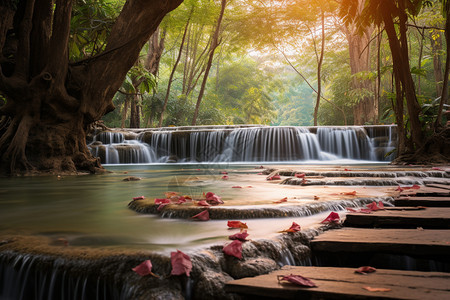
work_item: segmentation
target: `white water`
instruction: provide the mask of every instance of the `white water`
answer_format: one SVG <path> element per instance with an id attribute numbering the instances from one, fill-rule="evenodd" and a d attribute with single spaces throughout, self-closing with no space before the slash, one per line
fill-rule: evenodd
<path id="1" fill-rule="evenodd" d="M 266 126 L 235 128 L 218 126 L 204 128 L 200 127 L 185 129 L 176 128 L 160 130 L 150 129 L 145 129 L 133 140 L 127 140 L 124 132 L 100 132 L 89 146 L 94 156 L 100 157 L 103 164 L 156 163 L 193 163 L 216 162 L 311 162 L 348 160 L 365 161 L 384 161 L 393 159 L 392 155 L 385 159 L 384 155 L 395 147 L 393 130 L 396 126 L 380 126 L 367 128 L 360 126 L 336 127 L 270 127 Z M 374 137 L 378 133 L 377 139 L 383 139 L 384 144 L 377 148 L 374 143 Z M 383 136 L 379 137 L 380 131 Z"/>

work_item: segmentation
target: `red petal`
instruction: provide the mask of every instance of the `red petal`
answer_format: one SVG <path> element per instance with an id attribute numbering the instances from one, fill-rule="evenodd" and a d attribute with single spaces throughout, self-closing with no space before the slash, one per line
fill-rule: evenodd
<path id="1" fill-rule="evenodd" d="M 290 228 L 282 231 L 280 232 L 293 233 L 300 231 L 301 229 L 300 225 L 294 222 L 293 222 Z"/>
<path id="2" fill-rule="evenodd" d="M 309 287 L 317 287 L 317 285 L 309 279 L 300 275 L 294 275 L 292 274 L 288 276 L 279 275 L 278 280 L 281 281 L 287 281 L 300 286 Z M 280 278 L 281 276 L 281 280 Z"/>
<path id="3" fill-rule="evenodd" d="M 159 211 L 166 206 L 170 204 L 171 203 L 163 203 L 159 204 L 159 205 L 157 209 Z"/>
<path id="4" fill-rule="evenodd" d="M 275 176 L 268 177 L 267 180 L 277 180 L 281 179 L 280 175 L 273 175 Z"/>
<path id="5" fill-rule="evenodd" d="M 224 175 L 224 177 L 223 175 L 221 179 L 223 180 L 227 180 L 230 178 L 226 175 Z"/>
<path id="6" fill-rule="evenodd" d="M 229 239 L 232 240 L 239 240 L 244 242 L 245 240 L 246 242 L 246 237 L 248 237 L 249 233 L 248 235 L 247 230 L 243 230 L 242 232 L 234 234 L 234 235 L 229 236 Z"/>
<path id="7" fill-rule="evenodd" d="M 420 186 L 415 184 L 410 188 L 413 189 L 420 189 Z"/>
<path id="8" fill-rule="evenodd" d="M 159 204 L 170 203 L 170 199 L 165 198 L 161 199 L 156 198 L 154 202 L 155 204 Z"/>
<path id="9" fill-rule="evenodd" d="M 186 197 L 184 196 L 180 196 L 182 197 L 179 197 L 178 202 L 177 200 L 176 204 L 181 204 L 186 202 Z"/>
<path id="10" fill-rule="evenodd" d="M 140 264 L 132 269 L 135 272 L 139 275 L 141 276 L 145 276 L 153 273 L 151 272 L 152 268 L 152 265 L 150 260 L 146 260 Z"/>
<path id="11" fill-rule="evenodd" d="M 190 277 L 190 272 L 192 269 L 192 263 L 189 256 L 178 250 L 176 251 L 178 252 L 171 252 L 171 262 L 172 268 L 171 275 L 180 275 L 185 274 Z"/>
<path id="12" fill-rule="evenodd" d="M 372 273 L 376 271 L 376 268 L 369 266 L 362 266 L 355 270 L 355 273 L 363 274 Z"/>
<path id="13" fill-rule="evenodd" d="M 239 259 L 242 259 L 242 242 L 239 240 L 235 240 L 224 247 L 223 248 L 223 252 L 228 255 L 233 256 Z"/>
<path id="14" fill-rule="evenodd" d="M 277 201 L 272 202 L 274 203 L 280 203 L 287 202 L 287 197 L 284 198 Z"/>
<path id="15" fill-rule="evenodd" d="M 209 218 L 209 214 L 208 210 L 205 210 L 196 215 L 191 218 L 194 219 L 201 221 L 207 221 L 211 218 Z"/>
<path id="16" fill-rule="evenodd" d="M 352 196 L 356 195 L 356 191 L 351 191 L 353 192 L 345 192 L 339 193 L 342 195 L 354 195 Z"/>
<path id="17" fill-rule="evenodd" d="M 232 188 L 242 188 L 242 186 L 232 186 Z"/>
<path id="18" fill-rule="evenodd" d="M 385 208 L 383 202 L 379 201 L 378 204 L 379 209 L 384 210 Z"/>
<path id="19" fill-rule="evenodd" d="M 205 201 L 207 200 L 200 200 L 202 201 L 198 201 L 197 204 L 199 206 L 211 206 Z"/>
<path id="20" fill-rule="evenodd" d="M 295 173 L 295 177 L 298 178 L 304 178 L 306 176 L 305 173 Z"/>
<path id="21" fill-rule="evenodd" d="M 246 229 L 249 227 L 245 224 L 247 223 L 243 223 L 240 221 L 228 221 L 227 225 L 228 225 L 229 228 L 242 228 Z"/>
<path id="22" fill-rule="evenodd" d="M 328 223 L 339 222 L 340 218 L 338 213 L 334 212 L 331 212 L 326 219 L 325 219 L 320 223 L 324 224 Z"/>
<path id="23" fill-rule="evenodd" d="M 146 197 L 142 196 L 137 196 L 139 197 L 133 197 L 133 200 L 142 200 Z"/>
<path id="24" fill-rule="evenodd" d="M 225 171 L 222 171 L 221 174 L 225 174 L 225 175 L 229 173 Z"/>

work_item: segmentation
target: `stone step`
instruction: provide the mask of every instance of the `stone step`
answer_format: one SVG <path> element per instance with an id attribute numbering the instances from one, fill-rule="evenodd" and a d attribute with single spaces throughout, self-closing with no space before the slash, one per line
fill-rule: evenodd
<path id="1" fill-rule="evenodd" d="M 371 228 L 415 228 L 420 227 L 426 229 L 450 229 L 450 208 L 419 208 L 395 207 L 394 209 L 390 209 L 375 211 L 369 214 L 361 213 L 348 213 L 344 222 L 344 226 L 348 227 Z"/>
<path id="2" fill-rule="evenodd" d="M 265 275 L 229 281 L 225 287 L 225 291 L 236 293 L 247 299 L 428 299 L 432 300 L 441 299 L 450 299 L 450 274 L 439 272 L 428 272 L 404 271 L 385 269 L 378 269 L 373 273 L 363 275 L 355 273 L 353 268 L 313 267 L 283 266 L 283 268 Z M 302 287 L 287 283 L 278 283 L 277 275 L 300 275 L 313 281 L 318 286 L 313 288 Z M 389 291 L 369 292 L 365 287 L 390 289 Z"/>

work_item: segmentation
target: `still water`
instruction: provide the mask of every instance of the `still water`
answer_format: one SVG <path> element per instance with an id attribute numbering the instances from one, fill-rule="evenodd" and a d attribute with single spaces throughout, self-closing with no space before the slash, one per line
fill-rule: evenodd
<path id="1" fill-rule="evenodd" d="M 175 219 L 162 219 L 157 216 L 139 214 L 127 208 L 127 204 L 135 197 L 143 195 L 149 198 L 164 198 L 165 191 L 175 191 L 195 197 L 209 191 L 219 194 L 227 205 L 250 203 L 255 199 L 265 198 L 271 201 L 284 196 L 293 196 L 296 191 L 291 188 L 271 185 L 264 180 L 264 176 L 258 176 L 256 166 L 244 165 L 219 166 L 207 165 L 157 165 L 127 166 L 108 166 L 109 173 L 103 175 L 30 177 L 20 178 L 0 178 L 0 233 L 45 235 L 57 240 L 62 238 L 68 240 L 70 245 L 78 245 L 96 247 L 113 247 L 122 246 L 154 250 L 163 250 L 171 248 L 185 249 L 226 240 L 231 231 L 227 229 L 227 220 L 214 220 L 203 222 Z M 326 213 L 310 217 L 294 218 L 245 220 L 249 226 L 250 238 L 262 238 L 276 235 L 278 231 L 288 228 L 293 221 L 301 224 L 303 228 L 314 226 Z M 220 180 L 224 171 L 229 171 L 230 181 Z M 127 176 L 140 177 L 140 181 L 122 181 Z M 235 189 L 231 187 L 238 184 L 252 189 Z"/>

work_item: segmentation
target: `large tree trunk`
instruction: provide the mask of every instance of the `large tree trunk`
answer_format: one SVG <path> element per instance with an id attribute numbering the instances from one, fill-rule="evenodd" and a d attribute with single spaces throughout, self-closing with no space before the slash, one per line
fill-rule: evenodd
<path id="1" fill-rule="evenodd" d="M 93 173 L 102 170 L 99 160 L 92 156 L 86 144 L 86 131 L 89 125 L 113 109 L 112 98 L 120 86 L 127 72 L 135 62 L 143 45 L 147 41 L 165 15 L 180 4 L 183 0 L 150 1 L 142 0 L 129 0 L 125 4 L 111 31 L 105 51 L 99 55 L 78 63 L 68 63 L 68 44 L 73 0 L 29 0 L 20 0 L 16 11 L 14 24 L 2 15 L 0 23 L 0 50 L 11 44 L 17 44 L 11 60 L 0 60 L 0 93 L 7 99 L 7 103 L 0 108 L 0 173 L 12 175 L 35 173 L 69 173 L 88 172 Z M 1 2 L 0 11 L 5 11 L 5 4 Z"/>

